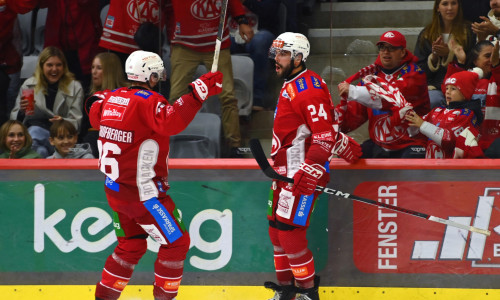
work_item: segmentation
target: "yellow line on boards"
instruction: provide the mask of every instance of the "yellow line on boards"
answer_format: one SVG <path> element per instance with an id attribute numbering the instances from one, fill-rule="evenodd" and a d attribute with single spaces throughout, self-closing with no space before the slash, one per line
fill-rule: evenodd
<path id="1" fill-rule="evenodd" d="M 442 300 L 461 300 L 500 299 L 500 290 L 492 289 L 465 289 L 431 288 L 400 288 L 378 287 L 320 287 L 320 300 L 344 299 L 355 300 L 387 300 L 398 299 L 427 300 L 431 299 Z M 68 300 L 85 300 L 94 299 L 94 286 L 88 285 L 1 285 L 0 290 L 1 298 L 7 300 Z M 180 288 L 178 300 L 255 300 L 268 299 L 273 296 L 272 292 L 260 286 L 191 286 L 185 285 Z M 129 285 L 125 290 L 119 300 L 153 300 L 152 291 L 152 286 L 146 285 Z"/>

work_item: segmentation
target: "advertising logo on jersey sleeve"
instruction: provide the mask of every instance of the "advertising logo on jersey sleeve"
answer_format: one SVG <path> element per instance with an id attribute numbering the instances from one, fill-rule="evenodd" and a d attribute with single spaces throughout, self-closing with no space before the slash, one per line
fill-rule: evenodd
<path id="1" fill-rule="evenodd" d="M 321 84 L 320 80 L 313 76 L 311 76 L 311 80 L 313 84 L 313 87 L 316 88 L 321 89 Z"/>
<path id="2" fill-rule="evenodd" d="M 367 273 L 414 273 L 443 274 L 500 274 L 500 212 L 497 208 L 500 204 L 500 182 L 365 182 L 357 186 L 354 193 L 359 196 L 475 227 L 492 231 L 491 236 L 470 232 L 466 230 L 434 222 L 418 217 L 355 201 L 353 205 L 353 254 L 355 266 L 361 271 Z"/>
<path id="3" fill-rule="evenodd" d="M 299 93 L 307 89 L 308 89 L 307 83 L 305 79 L 306 78 L 300 77 L 302 78 L 298 78 L 295 82 L 295 84 Z"/>
<path id="4" fill-rule="evenodd" d="M 122 121 L 126 107 L 122 106 L 115 105 L 108 103 L 106 103 L 103 109 L 102 113 L 101 120 L 107 120 Z"/>

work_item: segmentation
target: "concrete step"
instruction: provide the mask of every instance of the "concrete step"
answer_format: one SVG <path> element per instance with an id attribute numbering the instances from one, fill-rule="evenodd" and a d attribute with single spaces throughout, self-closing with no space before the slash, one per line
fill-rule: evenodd
<path id="1" fill-rule="evenodd" d="M 399 1 L 395 2 L 324 2 L 316 4 L 310 16 L 303 16 L 303 22 L 307 24 L 310 28 L 343 28 L 396 27 L 421 27 L 431 22 L 432 15 L 433 1 Z"/>

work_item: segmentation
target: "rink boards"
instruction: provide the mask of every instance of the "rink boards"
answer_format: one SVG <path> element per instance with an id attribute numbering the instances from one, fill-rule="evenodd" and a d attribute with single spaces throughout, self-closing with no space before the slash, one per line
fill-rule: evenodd
<path id="1" fill-rule="evenodd" d="M 500 295 L 500 290 L 490 289 L 463 289 L 423 288 L 373 288 L 359 287 L 355 288 L 345 287 L 326 287 L 320 289 L 320 299 L 325 300 L 347 299 L 358 300 L 374 300 L 401 299 L 424 300 L 432 299 L 447 300 L 467 300 L 498 299 Z M 0 292 L 4 299 L 15 300 L 29 300 L 33 299 L 42 300 L 86 300 L 94 298 L 94 286 L 0 286 Z M 181 286 L 178 300 L 197 300 L 202 299 L 225 300 L 246 300 L 269 299 L 274 294 L 261 287 L 249 286 Z M 153 300 L 151 286 L 128 286 L 119 300 Z"/>
<path id="2" fill-rule="evenodd" d="M 494 160 L 364 160 L 352 166 L 335 159 L 331 166 L 330 188 L 479 227 L 487 227 L 493 234 L 487 237 L 345 199 L 323 195 L 314 212 L 308 236 L 315 259 L 316 270 L 321 277 L 321 299 L 467 299 L 491 299 L 499 296 L 497 290 L 500 271 L 500 216 L 497 202 L 500 198 L 499 164 Z M 0 165 L 0 193 L 2 225 L 0 255 L 0 293 L 3 299 L 57 299 L 67 292 L 75 296 L 70 299 L 92 299 L 94 284 L 99 278 L 103 262 L 115 246 L 115 239 L 103 188 L 103 177 L 97 169 L 95 160 L 1 160 Z M 183 217 L 192 239 L 179 299 L 268 299 L 272 293 L 261 287 L 264 281 L 274 280 L 272 249 L 267 236 L 266 208 L 270 183 L 252 159 L 174 160 L 170 162 L 171 195 L 183 213 Z M 149 240 L 148 251 L 137 267 L 131 282 L 121 299 L 151 299 L 152 267 L 158 245 Z"/>

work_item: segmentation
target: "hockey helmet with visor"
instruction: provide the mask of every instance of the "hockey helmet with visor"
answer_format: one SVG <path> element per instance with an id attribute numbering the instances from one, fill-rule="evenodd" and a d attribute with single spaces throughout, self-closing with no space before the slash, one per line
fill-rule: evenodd
<path id="1" fill-rule="evenodd" d="M 287 51 L 291 53 L 291 58 L 294 59 L 298 54 L 302 54 L 302 61 L 306 61 L 310 51 L 310 45 L 308 40 L 303 34 L 290 32 L 286 32 L 279 35 L 273 42 L 269 50 L 269 58 L 273 59 L 282 51 Z"/>
<path id="2" fill-rule="evenodd" d="M 139 50 L 130 54 L 126 61 L 125 68 L 126 73 L 129 80 L 141 82 L 147 82 L 151 79 L 156 82 L 160 80 L 166 80 L 166 72 L 164 66 L 163 61 L 159 55 L 155 53 Z"/>

